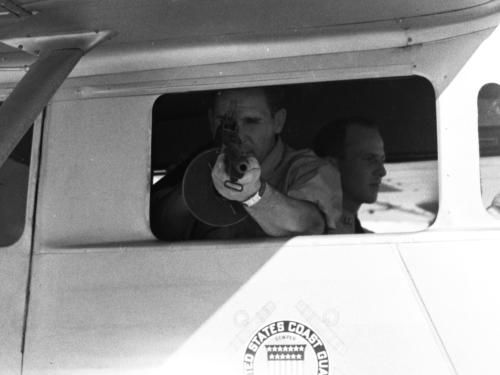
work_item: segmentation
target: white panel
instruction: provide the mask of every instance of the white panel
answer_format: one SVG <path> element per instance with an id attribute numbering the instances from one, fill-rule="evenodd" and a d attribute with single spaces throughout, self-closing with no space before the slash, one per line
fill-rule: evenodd
<path id="1" fill-rule="evenodd" d="M 349 0 L 309 0 L 306 7 L 302 0 L 257 0 L 251 1 L 237 0 L 200 1 L 196 0 L 171 1 L 161 0 L 108 0 L 104 2 L 97 0 L 67 0 L 63 1 L 35 1 L 28 9 L 40 11 L 36 16 L 16 28 L 24 34 L 37 35 L 32 31 L 50 33 L 66 31 L 76 24 L 83 30 L 114 29 L 119 34 L 113 43 L 118 43 L 165 39 L 191 39 L 199 37 L 231 35 L 247 33 L 276 33 L 281 31 L 323 27 L 341 24 L 360 23 L 411 17 L 454 11 L 487 3 L 487 0 L 421 0 L 417 2 L 410 0 L 373 0 L 369 2 Z"/>
<path id="2" fill-rule="evenodd" d="M 0 248 L 0 373 L 7 375 L 19 375 L 21 369 L 23 328 L 28 277 L 30 242 L 28 234 L 10 248 Z"/>
<path id="3" fill-rule="evenodd" d="M 37 179 L 39 141 L 40 137 L 40 120 L 38 118 L 33 135 L 28 193 L 26 199 L 26 215 L 24 231 L 20 238 L 13 244 L 7 247 L 0 247 L 0 374 L 5 375 L 19 375 L 21 371 L 23 335 L 26 304 L 27 285 L 29 277 L 30 258 L 35 190 Z M 0 225 L 5 224 L 0 221 Z"/>
<path id="4" fill-rule="evenodd" d="M 39 2 L 32 5 L 41 12 L 30 20 L 6 27 L 0 37 L 25 37 L 29 35 L 51 35 L 75 31 L 75 24 L 79 30 L 112 30 L 118 32 L 116 37 L 85 56 L 73 72 L 73 77 L 78 76 L 219 63 L 292 57 L 296 56 L 390 48 L 403 48 L 479 31 L 497 25 L 500 2 L 481 0 L 447 0 L 437 1 L 385 0 L 363 1 L 341 0 L 310 0 L 306 7 L 301 0 L 272 1 L 258 0 L 250 2 L 238 0 L 210 1 L 141 1 L 123 0 L 117 1 L 80 0 Z M 6 69 L 20 68 L 33 62 L 30 57 L 1 51 L 6 61 L 0 61 L 0 66 Z M 10 80 L 20 76 L 19 72 L 8 71 L 0 72 L 1 80 Z"/>
<path id="5" fill-rule="evenodd" d="M 40 241 L 86 243 L 152 239 L 149 229 L 149 199 L 151 114 L 154 97 L 139 97 L 135 98 L 119 98 L 57 103 L 50 107 L 45 136 L 45 143 L 40 190 L 38 225 Z"/>
<path id="6" fill-rule="evenodd" d="M 496 375 L 500 373 L 499 353 L 500 321 L 500 256 L 499 248 L 500 235 L 497 231 L 495 240 L 483 240 L 478 232 L 476 240 L 461 240 L 454 242 L 437 242 L 425 244 L 410 244 L 400 245 L 401 251 L 416 284 L 459 374 L 468 375 L 478 374 L 489 375 Z"/>
<path id="7" fill-rule="evenodd" d="M 500 39 L 500 29 L 497 28 L 471 56 L 453 80 L 440 95 L 437 102 L 438 118 L 438 145 L 440 161 L 440 208 L 435 226 L 486 227 L 499 227 L 500 223 L 493 220 L 491 216 L 487 214 L 482 204 L 479 174 L 479 152 L 478 129 L 477 98 L 479 90 L 483 84 L 499 77 L 498 65 L 500 61 L 498 53 L 498 43 Z"/>
<path id="8" fill-rule="evenodd" d="M 295 320 L 312 328 L 325 343 L 329 355 L 331 374 L 357 375 L 366 374 L 451 374 L 450 367 L 393 245 L 370 244 L 369 237 L 365 245 L 334 244 L 339 237 L 320 238 L 314 249 L 315 237 L 263 244 L 215 246 L 191 245 L 176 248 L 170 247 L 106 249 L 89 249 L 48 251 L 37 256 L 34 274 L 24 374 L 150 374 L 242 374 L 245 349 L 257 330 L 269 323 L 281 320 Z"/>

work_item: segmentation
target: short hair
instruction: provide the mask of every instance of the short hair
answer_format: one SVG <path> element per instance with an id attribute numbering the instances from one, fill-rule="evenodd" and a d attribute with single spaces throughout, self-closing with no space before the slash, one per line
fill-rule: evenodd
<path id="1" fill-rule="evenodd" d="M 261 89 L 265 95 L 266 101 L 270 110 L 272 115 L 273 115 L 278 111 L 283 108 L 285 108 L 285 91 L 282 86 L 259 86 L 255 87 L 235 88 L 230 89 L 217 90 L 213 92 L 211 103 L 211 106 L 213 109 L 217 96 L 227 91 L 246 90 L 257 89 Z"/>
<path id="2" fill-rule="evenodd" d="M 273 115 L 278 111 L 286 106 L 285 101 L 285 92 L 282 86 L 265 86 L 261 88 L 264 92 L 269 107 Z"/>
<path id="3" fill-rule="evenodd" d="M 377 124 L 370 120 L 362 117 L 347 117 L 343 118 L 337 119 L 324 125 L 317 134 L 314 141 L 314 150 L 317 155 L 321 157 L 329 156 L 340 159 L 345 156 L 345 142 L 348 126 L 357 125 L 377 130 L 380 130 Z"/>

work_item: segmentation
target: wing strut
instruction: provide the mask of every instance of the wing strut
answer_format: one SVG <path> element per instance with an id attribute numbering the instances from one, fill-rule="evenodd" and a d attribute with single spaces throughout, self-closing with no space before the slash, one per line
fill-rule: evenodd
<path id="1" fill-rule="evenodd" d="M 81 43 L 75 35 L 52 38 L 31 38 L 41 47 L 37 52 L 41 51 L 38 58 L 5 101 L 0 107 L 0 168 L 21 139 L 41 112 L 84 54 L 98 43 L 106 39 L 109 33 L 104 38 L 101 34 L 90 43 Z M 19 43 L 19 40 L 12 40 L 13 43 Z M 70 43 L 72 38 L 75 43 Z M 72 48 L 71 44 L 77 46 Z M 62 41 L 59 46 L 57 44 Z"/>
<path id="2" fill-rule="evenodd" d="M 15 147 L 33 123 L 39 114 L 46 105 L 80 59 L 83 55 L 83 51 L 79 49 L 64 49 L 51 51 L 44 56 L 40 56 L 38 60 L 31 66 L 29 70 L 0 108 L 0 166 L 4 163 Z"/>

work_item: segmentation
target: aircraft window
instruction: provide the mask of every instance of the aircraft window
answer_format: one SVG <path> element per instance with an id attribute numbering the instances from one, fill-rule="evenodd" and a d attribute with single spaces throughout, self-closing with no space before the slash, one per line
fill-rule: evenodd
<path id="1" fill-rule="evenodd" d="M 281 97 L 287 115 L 280 136 L 284 143 L 297 150 L 306 148 L 313 149 L 322 157 L 317 163 L 335 165 L 333 175 L 342 173 L 344 202 L 339 198 L 340 182 L 326 172 L 327 178 L 317 171 L 298 172 L 299 178 L 305 178 L 308 185 L 310 176 L 319 176 L 327 188 L 320 183 L 309 200 L 320 206 L 327 201 L 334 208 L 321 210 L 328 224 L 329 217 L 336 217 L 336 229 L 330 228 L 328 234 L 374 232 L 385 233 L 418 231 L 427 228 L 434 220 L 438 209 L 437 158 L 435 95 L 431 83 L 420 77 L 399 77 L 394 78 L 300 84 L 266 88 L 265 97 Z M 217 223 L 220 207 L 212 204 L 212 199 L 223 200 L 229 215 L 247 214 L 240 204 L 234 205 L 221 198 L 212 184 L 211 166 L 215 157 L 205 159 L 199 156 L 203 151 L 221 145 L 219 134 L 214 142 L 210 125 L 218 129 L 235 117 L 241 135 L 249 128 L 257 129 L 265 122 L 257 112 L 245 114 L 239 101 L 244 92 L 262 93 L 262 87 L 232 91 L 209 91 L 166 94 L 159 97 L 153 106 L 151 219 L 153 232 L 161 239 L 242 238 L 263 236 L 262 228 L 249 228 L 235 235 L 229 227 L 219 227 L 213 231 L 205 228 L 193 237 L 193 223 L 186 220 L 178 229 L 179 236 L 171 237 L 163 232 L 179 226 L 180 221 L 162 218 L 175 210 L 180 216 L 187 203 L 197 217 L 214 225 L 227 225 L 226 221 Z M 259 161 L 265 160 L 243 135 L 243 146 L 254 151 Z M 163 203 L 176 195 L 181 198 L 167 210 Z M 296 197 L 308 196 L 309 191 L 298 186 Z M 339 138 L 336 130 L 343 127 L 345 138 Z M 342 154 L 331 151 L 343 148 Z M 278 215 L 275 221 L 285 220 Z M 344 140 L 335 143 L 334 138 Z M 281 187 L 271 186 L 277 191 Z"/>
<path id="2" fill-rule="evenodd" d="M 22 139 L 6 161 L 0 168 L 0 246 L 9 246 L 19 239 L 24 229 L 29 172 L 32 137 L 33 132 L 32 128 Z"/>
<path id="3" fill-rule="evenodd" d="M 498 172 L 500 164 L 500 85 L 493 83 L 488 83 L 481 88 L 478 95 L 478 123 L 480 147 L 480 163 L 481 185 L 483 202 L 488 211 L 494 216 L 500 218 L 500 176 Z"/>

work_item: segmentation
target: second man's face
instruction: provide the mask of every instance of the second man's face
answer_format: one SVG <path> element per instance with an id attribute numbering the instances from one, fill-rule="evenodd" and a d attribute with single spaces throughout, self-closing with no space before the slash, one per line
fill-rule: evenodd
<path id="1" fill-rule="evenodd" d="M 213 112 L 211 115 L 212 131 L 214 135 L 220 124 L 221 120 L 226 113 L 230 110 L 232 105 L 236 104 L 236 119 L 239 131 L 238 133 L 242 143 L 243 152 L 247 153 L 256 157 L 261 164 L 274 147 L 276 141 L 276 137 L 282 130 L 283 122 L 271 113 L 263 90 L 256 88 L 254 89 L 244 89 L 223 91 L 216 97 Z"/>
<path id="2" fill-rule="evenodd" d="M 376 201 L 382 178 L 387 174 L 384 166 L 385 156 L 383 141 L 378 131 L 372 128 L 353 124 L 347 127 L 346 131 L 345 148 L 344 158 L 340 162 L 341 173 L 342 179 L 343 193 L 348 199 L 357 204 L 368 203 L 372 203 Z"/>

